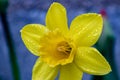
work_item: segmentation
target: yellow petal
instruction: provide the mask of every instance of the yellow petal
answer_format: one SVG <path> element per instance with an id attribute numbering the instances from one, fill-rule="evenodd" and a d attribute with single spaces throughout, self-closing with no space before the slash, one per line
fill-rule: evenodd
<path id="1" fill-rule="evenodd" d="M 74 63 L 72 63 L 62 66 L 61 67 L 60 72 L 60 76 L 59 80 L 82 80 L 82 76 L 83 74 L 77 67 Z"/>
<path id="2" fill-rule="evenodd" d="M 62 34 L 66 34 L 66 32 L 68 32 L 67 18 L 66 13 L 66 9 L 64 8 L 65 7 L 60 4 L 56 2 L 54 2 L 50 7 L 47 13 L 46 18 L 46 25 L 48 28 L 49 29 L 53 31 L 55 30 L 59 30 Z"/>
<path id="3" fill-rule="evenodd" d="M 32 80 L 55 80 L 56 77 L 58 72 L 58 67 L 53 67 L 55 68 L 51 67 L 48 67 L 50 66 L 40 60 L 40 57 L 36 62 L 33 69 L 32 76 Z"/>
<path id="4" fill-rule="evenodd" d="M 95 75 L 103 75 L 109 73 L 111 70 L 110 66 L 103 56 L 94 48 L 88 47 L 81 47 L 79 48 L 78 49 L 77 54 L 75 56 L 75 60 L 74 60 L 77 66 L 82 70 L 87 73 Z"/>
<path id="5" fill-rule="evenodd" d="M 91 46 L 96 43 L 96 42 L 98 39 L 100 35 L 102 30 L 103 22 L 101 15 L 93 13 L 88 13 L 90 14 L 83 14 L 79 16 L 76 17 L 72 22 L 70 26 L 70 33 L 71 37 L 75 40 L 76 44 L 76 45 L 81 46 Z"/>
<path id="6" fill-rule="evenodd" d="M 25 26 L 24 26 L 22 30 L 21 31 L 21 36 L 24 43 L 29 50 L 34 54 L 38 56 L 40 55 L 40 50 L 39 52 L 40 44 L 40 37 L 41 37 L 48 31 L 47 28 L 46 29 L 43 25 L 37 24 L 29 24 Z"/>

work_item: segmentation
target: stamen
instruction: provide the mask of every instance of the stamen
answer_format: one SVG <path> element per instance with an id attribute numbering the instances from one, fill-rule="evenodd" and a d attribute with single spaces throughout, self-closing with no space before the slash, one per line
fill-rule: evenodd
<path id="1" fill-rule="evenodd" d="M 57 47 L 57 51 L 66 55 L 69 55 L 72 49 L 68 43 L 69 42 L 63 41 L 59 43 Z"/>

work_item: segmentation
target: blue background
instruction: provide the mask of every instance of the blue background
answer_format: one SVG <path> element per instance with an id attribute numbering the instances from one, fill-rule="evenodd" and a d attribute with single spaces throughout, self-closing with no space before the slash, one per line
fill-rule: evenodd
<path id="1" fill-rule="evenodd" d="M 45 24 L 45 19 L 46 13 L 51 3 L 55 2 L 53 1 L 59 2 L 65 6 L 67 10 L 68 18 L 68 24 L 70 24 L 70 23 L 74 17 L 83 13 L 94 12 L 99 13 L 101 9 L 105 9 L 107 13 L 108 18 L 108 22 L 109 21 L 115 37 L 115 41 L 114 52 L 115 60 L 118 72 L 119 78 L 120 76 L 120 36 L 120 1 L 118 0 L 9 0 L 9 5 L 7 11 L 7 19 L 9 23 L 9 27 L 13 41 L 14 49 L 16 53 L 17 60 L 20 71 L 20 74 L 21 80 L 31 80 L 32 70 L 32 69 L 37 57 L 31 54 L 27 49 L 23 43 L 21 39 L 20 32 L 21 28 L 25 25 L 31 23 L 36 23 Z M 1 21 L 1 15 L 0 18 L 0 80 L 13 80 L 12 72 L 11 70 L 11 66 L 9 58 L 9 54 L 8 47 L 5 40 L 5 36 L 3 31 L 3 27 Z M 85 75 L 83 80 L 88 80 L 90 79 L 90 75 L 87 74 Z"/>

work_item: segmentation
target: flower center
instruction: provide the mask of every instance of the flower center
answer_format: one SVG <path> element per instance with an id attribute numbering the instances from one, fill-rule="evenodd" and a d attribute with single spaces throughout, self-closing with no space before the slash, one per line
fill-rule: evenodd
<path id="1" fill-rule="evenodd" d="M 40 39 L 40 44 L 41 48 L 40 49 L 41 59 L 45 62 L 49 64 L 49 65 L 54 67 L 55 66 L 60 64 L 63 65 L 67 64 L 72 62 L 74 57 L 75 51 L 75 47 L 72 41 L 71 40 L 66 38 L 58 32 L 54 31 L 56 32 L 50 32 L 44 36 Z"/>
<path id="2" fill-rule="evenodd" d="M 64 41 L 63 41 L 59 43 L 58 43 L 57 47 L 57 51 L 62 54 L 69 56 L 71 52 L 72 49 L 68 43 Z"/>

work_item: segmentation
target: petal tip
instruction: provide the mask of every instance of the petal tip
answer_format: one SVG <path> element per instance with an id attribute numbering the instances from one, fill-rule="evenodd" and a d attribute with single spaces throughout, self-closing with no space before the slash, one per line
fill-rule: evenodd
<path id="1" fill-rule="evenodd" d="M 97 13 L 95 14 L 101 17 L 101 14 Z"/>
<path id="2" fill-rule="evenodd" d="M 92 15 L 102 17 L 102 15 L 97 13 L 87 13 L 87 15 Z"/>
<path id="3" fill-rule="evenodd" d="M 109 70 L 103 74 L 99 74 L 102 75 L 106 75 L 110 73 L 111 72 L 113 71 L 111 69 Z"/>
<path id="4" fill-rule="evenodd" d="M 31 24 L 28 24 L 24 26 L 23 27 L 20 31 L 21 33 L 24 32 L 24 29 Z"/>
<path id="5" fill-rule="evenodd" d="M 56 5 L 61 5 L 61 4 L 57 2 L 53 2 L 51 5 L 51 6 Z"/>
<path id="6" fill-rule="evenodd" d="M 108 65 L 108 73 L 107 74 L 111 72 L 112 72 L 112 70 L 109 64 Z"/>
<path id="7" fill-rule="evenodd" d="M 58 2 L 54 2 L 51 4 L 60 4 Z"/>
<path id="8" fill-rule="evenodd" d="M 22 29 L 21 28 L 20 33 L 22 33 Z"/>

